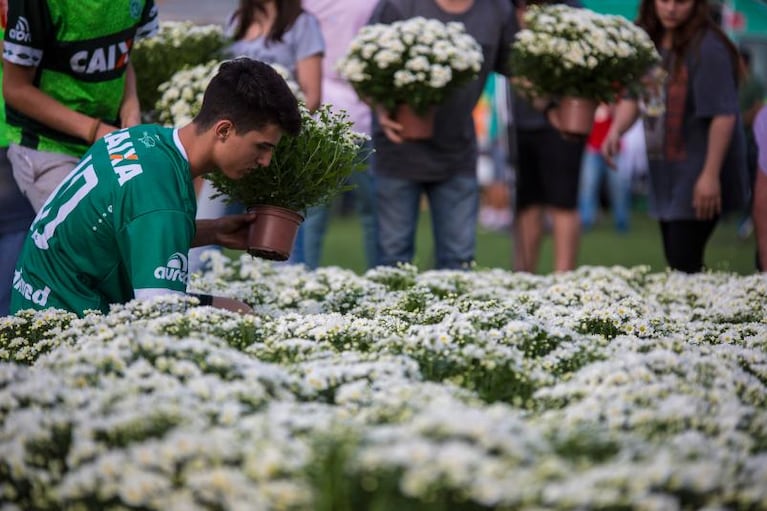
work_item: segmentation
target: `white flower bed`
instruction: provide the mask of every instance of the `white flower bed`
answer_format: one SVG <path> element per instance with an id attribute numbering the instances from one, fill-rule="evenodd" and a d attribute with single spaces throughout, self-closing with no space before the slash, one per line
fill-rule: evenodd
<path id="1" fill-rule="evenodd" d="M 107 317 L 95 313 L 80 320 L 69 314 L 45 312 L 0 319 L 0 452 L 0 503 L 3 510 L 52 509 L 156 509 L 160 510 L 275 509 L 767 509 L 767 279 L 762 276 L 651 274 L 644 268 L 583 268 L 568 274 L 533 276 L 496 270 L 469 272 L 418 272 L 412 267 L 374 269 L 362 276 L 333 267 L 307 273 L 302 267 L 278 266 L 246 256 L 232 263 L 215 254 L 216 272 L 193 280 L 194 288 L 244 299 L 253 304 L 257 314 L 243 317 L 176 298 L 116 307 Z"/>

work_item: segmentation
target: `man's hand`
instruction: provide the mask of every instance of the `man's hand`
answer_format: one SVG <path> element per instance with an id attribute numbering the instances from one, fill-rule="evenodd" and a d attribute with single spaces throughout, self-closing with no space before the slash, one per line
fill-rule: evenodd
<path id="1" fill-rule="evenodd" d="M 236 312 L 241 314 L 245 314 L 252 313 L 252 308 L 245 303 L 235 299 L 217 296 L 214 296 L 211 305 L 214 307 L 231 311 Z"/>
<path id="2" fill-rule="evenodd" d="M 615 157 L 620 152 L 621 138 L 616 130 L 610 129 L 603 142 L 601 149 L 601 153 L 607 164 L 612 170 L 616 169 Z"/>
<path id="3" fill-rule="evenodd" d="M 405 139 L 400 135 L 403 129 L 402 125 L 393 120 L 387 110 L 380 105 L 375 108 L 379 123 L 388 139 L 395 143 L 402 143 Z"/>
<path id="4" fill-rule="evenodd" d="M 231 215 L 215 219 L 196 221 L 197 231 L 194 239 L 192 243 L 192 247 L 216 244 L 229 248 L 237 250 L 247 250 L 248 233 L 250 225 L 256 218 L 256 213 L 244 213 L 246 214 Z"/>

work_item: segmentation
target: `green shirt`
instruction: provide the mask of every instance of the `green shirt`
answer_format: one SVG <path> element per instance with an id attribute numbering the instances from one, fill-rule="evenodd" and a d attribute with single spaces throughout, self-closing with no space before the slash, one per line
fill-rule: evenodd
<path id="1" fill-rule="evenodd" d="M 188 161 L 175 129 L 149 125 L 141 125 L 111 133 L 93 145 L 73 171 L 68 175 L 42 207 L 31 227 L 15 270 L 11 302 L 11 313 L 26 309 L 62 308 L 82 315 L 85 310 L 92 309 L 108 312 L 110 303 L 124 303 L 135 297 L 145 297 L 168 292 L 185 292 L 187 283 L 187 254 L 195 233 L 196 200 Z"/>
<path id="2" fill-rule="evenodd" d="M 158 23 L 154 0 L 18 0 L 9 2 L 7 29 L 4 38 L 3 58 L 13 64 L 35 68 L 34 85 L 45 93 L 71 109 L 101 120 L 109 124 L 119 126 L 118 118 L 125 87 L 125 77 L 130 51 L 136 38 L 148 37 L 157 31 Z M 37 122 L 6 104 L 10 142 L 47 152 L 63 153 L 81 157 L 88 147 L 86 141 L 67 135 Z"/>

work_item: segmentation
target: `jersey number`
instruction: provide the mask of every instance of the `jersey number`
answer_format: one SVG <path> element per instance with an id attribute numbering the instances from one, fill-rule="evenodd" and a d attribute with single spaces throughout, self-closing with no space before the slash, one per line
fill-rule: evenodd
<path id="1" fill-rule="evenodd" d="M 57 187 L 43 206 L 36 218 L 31 228 L 33 241 L 39 249 L 46 251 L 49 247 L 49 241 L 53 236 L 56 229 L 98 183 L 98 179 L 89 155 Z M 52 220 L 46 221 L 52 216 L 53 208 L 51 202 L 54 197 L 58 199 L 56 203 L 61 204 Z"/>

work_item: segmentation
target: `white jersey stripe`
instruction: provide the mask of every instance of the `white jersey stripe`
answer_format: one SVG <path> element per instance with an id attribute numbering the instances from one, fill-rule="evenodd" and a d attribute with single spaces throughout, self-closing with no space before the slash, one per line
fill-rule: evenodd
<path id="1" fill-rule="evenodd" d="M 37 67 L 40 65 L 43 55 L 43 51 L 39 49 L 35 49 L 27 46 L 5 41 L 4 43 L 3 58 L 9 62 L 22 66 L 29 67 Z"/>
<path id="2" fill-rule="evenodd" d="M 148 300 L 159 296 L 168 295 L 180 295 L 184 296 L 186 293 L 174 290 L 163 288 L 143 288 L 141 289 L 134 289 L 134 295 L 136 299 L 144 300 Z"/>

